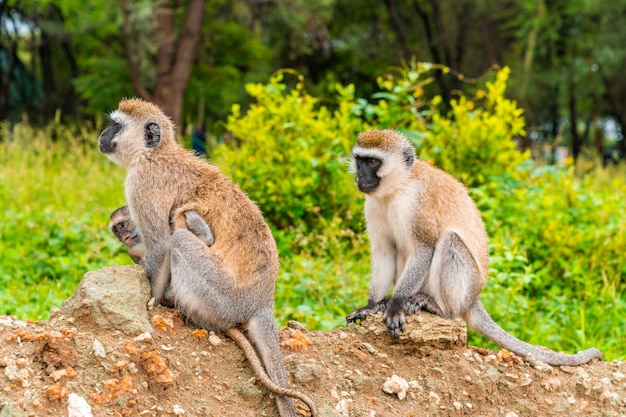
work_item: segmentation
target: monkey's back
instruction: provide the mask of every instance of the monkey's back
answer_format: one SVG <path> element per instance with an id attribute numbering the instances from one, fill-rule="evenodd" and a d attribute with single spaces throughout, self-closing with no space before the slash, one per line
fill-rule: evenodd
<path id="1" fill-rule="evenodd" d="M 488 256 L 488 239 L 483 220 L 474 200 L 470 197 L 468 189 L 459 181 L 450 174 L 423 161 L 417 160 L 414 165 L 412 174 L 417 186 L 416 198 L 417 218 L 414 234 L 433 243 L 433 239 L 437 239 L 447 230 L 457 231 L 470 247 L 475 248 L 476 255 L 483 271 L 487 272 Z"/>
<path id="2" fill-rule="evenodd" d="M 242 290 L 261 284 L 267 287 L 268 296 L 273 297 L 275 282 L 279 267 L 277 248 L 270 230 L 259 208 L 241 189 L 216 167 L 181 148 L 175 148 L 164 154 L 158 154 L 167 160 L 153 160 L 152 163 L 145 161 L 133 175 L 145 178 L 157 178 L 155 182 L 141 181 L 141 183 L 160 190 L 157 195 L 163 196 L 163 202 L 154 202 L 161 216 L 168 216 L 176 209 L 183 207 L 187 210 L 196 210 L 211 228 L 215 237 L 215 242 L 208 250 L 221 263 L 223 268 L 237 281 L 237 286 Z M 158 175 L 153 175 L 153 170 L 159 170 Z M 141 232 L 140 218 L 137 222 Z"/>

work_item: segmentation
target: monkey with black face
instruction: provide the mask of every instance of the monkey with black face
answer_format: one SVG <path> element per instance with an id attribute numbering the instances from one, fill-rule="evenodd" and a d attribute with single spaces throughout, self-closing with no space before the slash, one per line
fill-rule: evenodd
<path id="1" fill-rule="evenodd" d="M 356 174 L 356 186 L 366 195 L 364 208 L 368 234 L 371 242 L 372 274 L 368 304 L 346 316 L 348 322 L 358 321 L 375 312 L 384 312 L 384 319 L 392 337 L 397 337 L 404 328 L 404 313 L 410 314 L 422 309 L 449 319 L 461 315 L 469 326 L 499 345 L 519 355 L 525 356 L 531 354 L 537 359 L 552 365 L 579 365 L 603 356 L 599 350 L 592 348 L 570 355 L 541 349 L 520 340 L 509 334 L 494 322 L 479 299 L 479 294 L 487 279 L 488 263 L 488 241 L 481 215 L 465 187 L 450 175 L 416 158 L 415 150 L 404 136 L 394 130 L 371 130 L 360 134 L 353 150 L 352 168 Z M 385 296 L 393 285 L 393 294 L 389 297 Z"/>
<path id="2" fill-rule="evenodd" d="M 281 416 L 296 416 L 295 408 L 289 396 L 299 398 L 309 406 L 313 415 L 317 415 L 317 408 L 307 396 L 289 388 L 274 320 L 274 292 L 278 269 L 278 255 L 275 241 L 258 207 L 216 167 L 197 157 L 177 144 L 173 123 L 156 105 L 138 99 L 122 100 L 111 116 L 112 125 L 101 133 L 98 147 L 110 160 L 127 167 L 125 189 L 130 215 L 138 228 L 146 252 L 141 262 L 151 283 L 151 293 L 157 303 L 162 303 L 166 296 L 192 322 L 202 328 L 224 332 L 240 343 L 245 343 L 248 339 L 235 327 L 244 325 L 266 371 L 253 366 L 256 356 L 249 357 L 255 371 L 262 381 L 266 372 L 277 390 L 276 403 Z M 210 247 L 187 228 L 187 216 L 175 214 L 171 220 L 170 213 L 185 213 L 195 211 L 206 223 L 217 238 Z"/>

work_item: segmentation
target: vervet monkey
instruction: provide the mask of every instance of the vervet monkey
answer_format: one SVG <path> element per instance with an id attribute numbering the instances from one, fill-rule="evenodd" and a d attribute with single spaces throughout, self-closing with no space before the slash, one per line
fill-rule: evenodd
<path id="1" fill-rule="evenodd" d="M 145 249 L 140 237 L 139 232 L 135 224 L 130 217 L 128 206 L 124 206 L 115 210 L 110 216 L 108 228 L 118 239 L 122 243 L 126 245 L 129 254 L 134 262 L 138 264 L 145 254 Z M 202 218 L 194 211 L 188 211 L 184 213 L 186 226 L 202 241 L 207 245 L 210 246 L 214 243 L 215 239 L 210 228 Z M 173 216 L 177 218 L 179 214 Z"/>
<path id="2" fill-rule="evenodd" d="M 130 214 L 127 206 L 123 206 L 115 210 L 110 216 L 108 228 L 117 238 L 121 242 L 126 245 L 128 253 L 136 264 L 138 263 L 145 253 L 145 249 L 140 237 L 139 232 L 130 217 Z"/>
<path id="3" fill-rule="evenodd" d="M 118 109 L 109 114 L 113 124 L 102 132 L 99 139 L 99 149 L 114 162 L 127 167 L 125 190 L 130 216 L 136 224 L 145 248 L 145 255 L 141 262 L 150 280 L 152 295 L 158 303 L 162 302 L 169 284 L 172 303 L 192 322 L 203 328 L 227 333 L 237 340 L 237 326 L 247 326 L 247 333 L 256 350 L 271 381 L 281 387 L 276 403 L 281 416 L 296 416 L 295 408 L 289 395 L 300 399 L 308 405 L 313 415 L 317 415 L 317 410 L 309 397 L 288 388 L 287 376 L 282 360 L 277 332 L 274 321 L 274 293 L 279 264 L 275 241 L 259 209 L 238 186 L 228 179 L 218 168 L 207 163 L 181 147 L 177 142 L 173 122 L 155 105 L 138 98 L 120 101 Z M 170 213 L 185 213 L 190 211 L 198 213 L 215 235 L 215 242 L 209 247 L 186 228 L 184 216 L 173 215 L 174 233 L 170 224 Z"/>
<path id="4" fill-rule="evenodd" d="M 405 324 L 404 313 L 410 314 L 422 309 L 446 318 L 462 316 L 469 326 L 499 345 L 519 355 L 525 356 L 529 354 L 539 360 L 552 365 L 579 365 L 603 356 L 599 350 L 591 348 L 572 355 L 554 352 L 533 346 L 510 335 L 494 322 L 479 299 L 479 294 L 487 279 L 488 265 L 488 244 L 486 231 L 480 214 L 467 189 L 449 174 L 417 159 L 415 149 L 403 135 L 394 130 L 371 130 L 360 134 L 352 152 L 352 169 L 356 174 L 356 186 L 366 195 L 364 209 L 372 256 L 372 274 L 368 303 L 345 317 L 349 323 L 364 319 L 367 315 L 380 311 L 384 312 L 384 319 L 392 337 L 398 337 Z M 391 297 L 385 297 L 393 284 L 394 288 Z"/>

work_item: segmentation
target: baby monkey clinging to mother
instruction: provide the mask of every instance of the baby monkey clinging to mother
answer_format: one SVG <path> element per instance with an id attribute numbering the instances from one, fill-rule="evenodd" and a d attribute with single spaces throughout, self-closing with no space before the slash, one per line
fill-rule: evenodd
<path id="1" fill-rule="evenodd" d="M 372 313 L 384 312 L 384 319 L 392 337 L 398 337 L 400 332 L 404 331 L 405 313 L 410 314 L 422 309 L 446 318 L 462 316 L 469 326 L 499 345 L 521 356 L 531 355 L 537 359 L 552 365 L 579 365 L 603 356 L 598 349 L 591 348 L 572 355 L 545 350 L 522 341 L 509 334 L 493 321 L 478 297 L 487 279 L 488 265 L 488 243 L 486 231 L 480 213 L 465 187 L 449 174 L 417 159 L 415 149 L 403 135 L 394 130 L 371 130 L 360 134 L 352 152 L 352 168 L 356 175 L 356 186 L 366 195 L 364 208 L 372 256 L 372 274 L 368 304 L 346 316 L 348 322 L 360 321 Z M 392 296 L 385 296 L 393 284 Z"/>

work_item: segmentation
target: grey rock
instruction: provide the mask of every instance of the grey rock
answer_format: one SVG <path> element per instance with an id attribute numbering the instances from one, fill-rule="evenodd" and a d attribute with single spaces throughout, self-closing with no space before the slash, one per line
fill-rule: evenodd
<path id="1" fill-rule="evenodd" d="M 299 364 L 294 372 L 294 379 L 297 383 L 302 384 L 310 384 L 315 381 L 319 381 L 319 380 L 323 375 L 323 371 L 321 366 L 312 364 Z"/>
<path id="2" fill-rule="evenodd" d="M 87 272 L 72 296 L 61 305 L 61 310 L 65 316 L 74 318 L 77 324 L 81 321 L 90 321 L 104 328 L 113 328 L 121 331 L 128 336 L 133 336 L 153 330 L 145 303 L 150 299 L 150 285 L 142 267 L 136 265 L 119 267 L 107 267 L 97 271 Z"/>
<path id="3" fill-rule="evenodd" d="M 16 404 L 10 402 L 6 402 L 8 403 L 0 404 L 0 417 L 27 417 L 27 414 L 20 409 Z"/>

